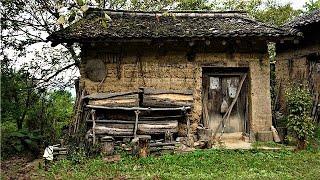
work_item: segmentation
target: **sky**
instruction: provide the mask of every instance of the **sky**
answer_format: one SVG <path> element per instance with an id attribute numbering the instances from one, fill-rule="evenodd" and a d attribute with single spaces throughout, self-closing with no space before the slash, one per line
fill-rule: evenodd
<path id="1" fill-rule="evenodd" d="M 293 8 L 296 9 L 302 9 L 304 4 L 309 0 L 278 0 L 279 2 L 284 3 L 290 2 L 291 3 Z"/>

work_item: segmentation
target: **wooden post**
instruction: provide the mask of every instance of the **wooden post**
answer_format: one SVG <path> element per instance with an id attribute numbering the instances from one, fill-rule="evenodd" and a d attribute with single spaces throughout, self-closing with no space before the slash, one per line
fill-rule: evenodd
<path id="1" fill-rule="evenodd" d="M 95 144 L 96 140 L 95 131 L 96 121 L 95 123 L 96 116 L 95 118 L 96 113 L 95 115 L 95 110 L 92 110 L 91 112 L 93 124 L 92 126 L 93 140 L 93 144 Z"/>
<path id="2" fill-rule="evenodd" d="M 138 123 L 140 111 L 138 110 L 136 110 L 135 113 L 136 116 L 134 130 L 134 138 L 138 137 L 137 136 Z"/>
<path id="3" fill-rule="evenodd" d="M 149 142 L 151 138 L 151 136 L 147 135 L 142 135 L 138 136 L 139 141 L 138 139 L 139 153 L 139 157 L 147 157 L 149 155 L 150 151 L 150 147 Z"/>
<path id="4" fill-rule="evenodd" d="M 139 104 L 140 107 L 143 106 L 144 91 L 144 88 L 142 87 L 139 88 L 140 91 L 138 92 Z"/>

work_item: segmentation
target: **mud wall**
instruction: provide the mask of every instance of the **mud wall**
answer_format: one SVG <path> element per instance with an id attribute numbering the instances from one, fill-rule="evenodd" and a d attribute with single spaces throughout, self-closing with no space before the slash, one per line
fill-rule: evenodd
<path id="1" fill-rule="evenodd" d="M 216 53 L 204 52 L 188 55 L 188 50 L 169 48 L 164 52 L 156 49 L 146 47 L 142 49 L 127 48 L 120 50 L 115 50 L 105 47 L 88 47 L 83 49 L 81 69 L 81 85 L 89 94 L 97 92 L 120 92 L 137 90 L 140 87 L 144 87 L 168 90 L 193 90 L 193 107 L 191 115 L 192 129 L 195 130 L 202 117 L 202 67 L 247 67 L 249 70 L 248 74 L 249 82 L 249 114 L 248 112 L 250 127 L 254 132 L 261 131 L 270 130 L 271 122 L 271 107 L 269 77 L 270 68 L 268 59 L 265 54 L 242 53 Z"/>
<path id="2" fill-rule="evenodd" d="M 286 52 L 278 53 L 276 57 L 276 66 L 275 70 L 276 76 L 276 85 L 277 93 L 279 93 L 278 100 L 279 105 L 279 109 L 282 113 L 286 111 L 285 94 L 286 89 L 293 83 L 298 84 L 302 84 L 308 87 L 315 93 L 320 93 L 320 61 L 319 57 L 320 51 L 320 45 L 312 45 L 314 46 L 309 46 L 301 48 L 289 50 Z M 313 56 L 316 55 L 316 57 Z"/>

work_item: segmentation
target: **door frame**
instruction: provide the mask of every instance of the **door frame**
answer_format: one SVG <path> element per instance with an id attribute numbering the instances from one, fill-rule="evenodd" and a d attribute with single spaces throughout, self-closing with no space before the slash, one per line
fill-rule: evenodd
<path id="1" fill-rule="evenodd" d="M 246 93 L 245 97 L 244 118 L 244 123 L 243 132 L 248 133 L 250 132 L 249 111 L 250 107 L 249 106 L 250 83 L 249 78 L 249 68 L 247 67 L 221 67 L 207 66 L 203 66 L 202 69 L 202 74 L 201 95 L 201 101 L 202 111 L 201 118 L 201 122 L 205 127 L 205 121 L 210 121 L 208 120 L 210 119 L 206 120 L 205 119 L 207 115 L 205 115 L 205 109 L 204 109 L 207 105 L 203 102 L 207 100 L 204 99 L 207 98 L 205 94 L 206 94 L 204 87 L 205 87 L 209 86 L 208 85 L 203 84 L 208 82 L 204 81 L 209 77 L 216 76 L 240 76 L 240 78 L 243 74 L 247 73 L 247 76 L 245 80 L 242 88 L 240 94 L 242 93 Z"/>

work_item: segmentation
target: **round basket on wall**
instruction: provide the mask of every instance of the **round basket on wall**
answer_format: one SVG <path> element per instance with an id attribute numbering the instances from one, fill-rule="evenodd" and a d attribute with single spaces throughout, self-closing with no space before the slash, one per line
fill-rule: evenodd
<path id="1" fill-rule="evenodd" d="M 91 81 L 98 82 L 102 81 L 105 78 L 106 74 L 106 66 L 105 64 L 102 60 L 98 59 L 90 59 L 92 60 L 88 60 L 85 67 L 85 71 L 87 78 L 91 80 Z"/>

